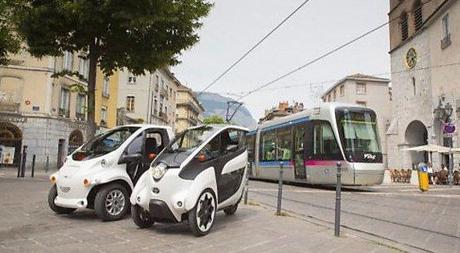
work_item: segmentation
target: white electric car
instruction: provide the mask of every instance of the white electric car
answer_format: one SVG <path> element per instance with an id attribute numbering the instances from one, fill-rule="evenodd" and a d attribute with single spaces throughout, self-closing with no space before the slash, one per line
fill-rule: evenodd
<path id="1" fill-rule="evenodd" d="M 134 189 L 130 199 L 131 203 L 131 213 L 134 223 L 142 228 L 150 227 L 155 222 L 178 222 L 187 221 L 193 233 L 198 236 L 207 234 L 213 225 L 217 211 L 222 210 L 228 215 L 234 214 L 242 197 L 247 166 L 247 159 L 248 155 L 245 140 L 246 128 L 228 125 L 209 125 L 190 128 L 181 133 L 173 142 L 164 149 L 152 163 L 149 170 L 142 175 Z"/>
<path id="2" fill-rule="evenodd" d="M 59 171 L 50 176 L 52 187 L 49 192 L 48 199 L 49 207 L 58 214 L 70 214 L 78 208 L 87 208 L 94 209 L 98 217 L 106 221 L 117 220 L 123 218 L 130 208 L 129 197 L 135 184 L 143 173 L 149 168 L 150 164 L 159 153 L 174 137 L 171 127 L 148 125 L 128 125 L 115 128 L 97 136 L 79 148 L 66 158 L 65 162 Z"/>

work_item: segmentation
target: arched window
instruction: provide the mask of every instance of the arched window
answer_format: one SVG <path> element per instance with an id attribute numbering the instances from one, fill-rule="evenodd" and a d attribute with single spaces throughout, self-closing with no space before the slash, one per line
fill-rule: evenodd
<path id="1" fill-rule="evenodd" d="M 418 0 L 414 2 L 413 10 L 414 20 L 414 26 L 416 31 L 422 28 L 423 22 L 422 4 L 421 0 Z"/>
<path id="2" fill-rule="evenodd" d="M 401 33 L 402 41 L 406 40 L 408 37 L 408 16 L 406 12 L 404 12 L 401 14 L 400 21 Z"/>

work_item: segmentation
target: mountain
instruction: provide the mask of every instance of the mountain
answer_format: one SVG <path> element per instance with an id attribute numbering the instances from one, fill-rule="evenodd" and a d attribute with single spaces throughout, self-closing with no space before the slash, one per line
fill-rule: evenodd
<path id="1" fill-rule="evenodd" d="M 198 98 L 203 107 L 205 108 L 204 117 L 207 117 L 213 115 L 219 115 L 225 119 L 226 115 L 227 107 L 227 101 L 234 101 L 231 98 L 222 96 L 216 93 L 204 92 Z M 236 124 L 246 127 L 250 129 L 254 129 L 257 125 L 257 123 L 245 106 L 243 104 L 238 110 L 232 120 Z M 234 111 L 234 107 L 231 111 L 232 112 Z"/>

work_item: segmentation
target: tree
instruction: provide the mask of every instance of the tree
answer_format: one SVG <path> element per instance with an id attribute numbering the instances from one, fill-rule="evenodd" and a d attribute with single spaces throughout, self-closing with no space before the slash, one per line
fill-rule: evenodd
<path id="1" fill-rule="evenodd" d="M 15 14 L 14 16 L 15 11 L 23 2 L 19 0 L 0 0 L 0 65 L 5 65 L 9 63 L 8 56 L 10 54 L 14 54 L 18 52 L 20 48 L 20 44 L 21 40 L 15 31 L 16 30 L 15 23 Z"/>
<path id="2" fill-rule="evenodd" d="M 205 118 L 204 117 L 203 123 L 206 124 L 224 124 L 225 122 L 223 118 L 224 117 L 222 117 L 218 115 L 211 115 L 213 116 L 209 116 Z"/>
<path id="3" fill-rule="evenodd" d="M 95 88 L 97 65 L 107 77 L 117 70 L 125 68 L 136 75 L 141 75 L 148 71 L 152 72 L 156 69 L 179 62 L 177 58 L 181 51 L 194 45 L 199 39 L 196 30 L 202 25 L 201 18 L 207 15 L 212 5 L 202 0 L 137 0 L 133 1 L 123 0 L 55 0 L 51 1 L 35 0 L 25 0 L 29 3 L 19 14 L 19 30 L 26 40 L 29 52 L 35 57 L 54 56 L 61 56 L 65 51 L 76 52 L 86 52 L 89 60 L 88 91 L 88 122 L 89 126 L 88 137 L 92 137 L 95 132 Z M 77 75 L 77 73 L 64 73 Z"/>

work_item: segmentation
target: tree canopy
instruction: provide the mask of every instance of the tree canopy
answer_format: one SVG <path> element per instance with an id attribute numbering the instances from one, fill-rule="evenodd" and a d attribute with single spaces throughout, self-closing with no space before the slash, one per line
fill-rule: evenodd
<path id="1" fill-rule="evenodd" d="M 0 65 L 5 65 L 9 63 L 8 58 L 9 54 L 14 54 L 18 52 L 20 48 L 20 38 L 16 32 L 15 19 L 15 11 L 22 3 L 22 1 L 14 0 L 0 0 Z"/>
<path id="2" fill-rule="evenodd" d="M 224 117 L 222 117 L 218 115 L 213 115 L 209 116 L 205 118 L 204 117 L 203 123 L 206 124 L 224 124 L 225 122 L 223 118 Z"/>
<path id="3" fill-rule="evenodd" d="M 88 93 L 88 122 L 91 127 L 89 137 L 95 133 L 94 118 L 94 94 L 96 78 L 96 69 L 98 65 L 105 75 L 111 75 L 113 71 L 125 68 L 136 75 L 145 74 L 146 71 L 153 71 L 164 66 L 176 64 L 181 51 L 194 45 L 199 39 L 196 31 L 202 25 L 201 18 L 207 15 L 212 5 L 202 0 L 137 0 L 133 1 L 123 0 L 55 0 L 51 1 L 39 0 L 25 0 L 27 4 L 19 14 L 19 30 L 27 42 L 29 52 L 37 57 L 62 55 L 65 51 L 86 53 L 89 60 Z"/>

